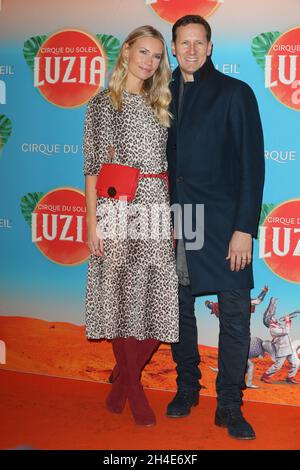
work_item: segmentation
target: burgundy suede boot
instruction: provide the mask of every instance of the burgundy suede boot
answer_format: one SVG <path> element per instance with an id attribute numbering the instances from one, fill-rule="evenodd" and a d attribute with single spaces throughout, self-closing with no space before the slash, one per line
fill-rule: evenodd
<path id="1" fill-rule="evenodd" d="M 132 337 L 125 339 L 125 354 L 127 362 L 127 376 L 126 385 L 127 397 L 132 414 L 137 425 L 150 426 L 156 424 L 156 419 L 154 413 L 149 404 L 140 381 L 141 368 L 138 364 L 138 358 L 145 358 L 147 353 L 147 359 L 142 363 L 145 363 L 150 356 L 154 349 L 154 343 L 151 348 L 153 349 L 149 350 L 149 345 Z M 155 347 L 158 347 L 156 342 Z"/>
<path id="2" fill-rule="evenodd" d="M 139 348 L 138 358 L 137 356 L 138 365 L 142 371 L 146 365 L 150 360 L 153 354 L 159 346 L 161 342 L 155 339 L 151 338 L 143 340 L 143 344 L 142 348 Z M 117 378 L 120 372 L 119 373 L 119 368 L 117 364 L 116 363 L 108 379 L 109 383 L 113 383 Z"/>
<path id="3" fill-rule="evenodd" d="M 112 345 L 119 373 L 117 377 L 114 381 L 111 387 L 111 390 L 108 395 L 106 401 L 106 406 L 109 411 L 113 413 L 120 414 L 123 410 L 125 406 L 126 400 L 126 383 L 125 383 L 127 371 L 127 365 L 125 355 L 125 348 L 124 344 L 125 340 L 124 338 L 117 338 L 112 340 Z"/>

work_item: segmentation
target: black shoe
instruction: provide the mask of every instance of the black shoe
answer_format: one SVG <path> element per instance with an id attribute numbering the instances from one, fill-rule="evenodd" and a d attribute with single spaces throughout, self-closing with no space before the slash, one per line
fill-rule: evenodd
<path id="1" fill-rule="evenodd" d="M 222 427 L 226 427 L 230 436 L 237 439 L 248 440 L 252 440 L 256 438 L 255 432 L 249 423 L 245 419 L 239 407 L 225 408 L 220 408 L 218 407 L 215 414 L 215 425 Z"/>
<path id="2" fill-rule="evenodd" d="M 178 391 L 173 400 L 169 404 L 167 408 L 167 416 L 173 418 L 178 418 L 188 416 L 190 413 L 192 406 L 197 406 L 199 402 L 199 391 L 189 390 L 178 390 Z"/>

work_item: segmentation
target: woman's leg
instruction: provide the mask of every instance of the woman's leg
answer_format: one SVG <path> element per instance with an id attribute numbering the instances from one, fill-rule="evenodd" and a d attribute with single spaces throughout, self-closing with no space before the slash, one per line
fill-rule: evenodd
<path id="1" fill-rule="evenodd" d="M 113 382 L 111 390 L 106 400 L 106 408 L 113 413 L 122 413 L 125 406 L 126 400 L 126 385 L 127 363 L 125 357 L 125 338 L 117 338 L 112 340 L 112 345 L 114 354 L 116 361 L 117 366 L 119 373 L 115 381 Z"/>
<path id="2" fill-rule="evenodd" d="M 158 346 L 159 342 L 156 340 L 144 340 L 140 341 L 133 337 L 131 337 L 126 339 L 124 343 L 125 347 L 125 355 L 127 363 L 127 373 L 126 388 L 128 401 L 135 421 L 138 425 L 150 426 L 156 423 L 155 415 L 148 402 L 143 390 L 143 387 L 140 381 L 141 371 L 143 367 L 153 352 Z"/>
<path id="3" fill-rule="evenodd" d="M 143 340 L 143 346 L 139 348 L 138 356 L 137 357 L 138 365 L 141 369 L 141 371 L 142 371 L 151 358 L 155 350 L 159 347 L 160 343 L 161 342 L 157 340 L 152 338 L 147 339 Z M 120 371 L 119 370 L 118 364 L 116 363 L 109 377 L 108 382 L 112 383 L 116 380 L 119 375 Z"/>

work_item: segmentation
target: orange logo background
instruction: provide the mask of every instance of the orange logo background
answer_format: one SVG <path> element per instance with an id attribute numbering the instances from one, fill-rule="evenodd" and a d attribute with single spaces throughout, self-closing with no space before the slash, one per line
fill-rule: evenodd
<path id="1" fill-rule="evenodd" d="M 220 0 L 158 0 L 150 6 L 161 18 L 171 23 L 175 23 L 177 19 L 183 16 L 190 14 L 195 14 L 207 17 L 213 13 L 220 5 Z"/>

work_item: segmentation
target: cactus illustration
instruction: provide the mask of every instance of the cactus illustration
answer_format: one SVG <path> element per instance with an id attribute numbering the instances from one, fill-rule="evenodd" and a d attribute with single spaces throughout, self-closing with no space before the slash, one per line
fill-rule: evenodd
<path id="1" fill-rule="evenodd" d="M 40 192 L 32 192 L 34 193 L 29 193 L 22 197 L 20 206 L 21 210 L 22 213 L 27 224 L 31 227 L 32 215 L 32 213 L 40 199 L 43 197 L 44 193 Z"/>
<path id="2" fill-rule="evenodd" d="M 111 35 L 101 34 L 96 34 L 97 39 L 99 40 L 103 47 L 107 57 L 108 61 L 108 67 L 111 68 L 114 64 L 118 56 L 120 49 L 120 40 L 115 37 Z"/>
<path id="3" fill-rule="evenodd" d="M 34 59 L 36 56 L 41 46 L 45 41 L 48 37 L 45 35 L 37 35 L 39 36 L 32 37 L 26 41 L 25 41 L 23 49 L 23 54 L 26 61 L 31 70 L 34 71 Z"/>
<path id="4" fill-rule="evenodd" d="M 265 68 L 265 57 L 270 49 L 274 43 L 282 33 L 277 31 L 273 32 L 266 32 L 259 35 L 255 37 L 252 41 L 252 45 L 251 47 L 252 53 L 258 65 L 264 70 Z"/>
<path id="5" fill-rule="evenodd" d="M 12 123 L 10 119 L 7 116 L 3 115 L 0 114 L 0 153 L 8 140 L 12 132 Z"/>

